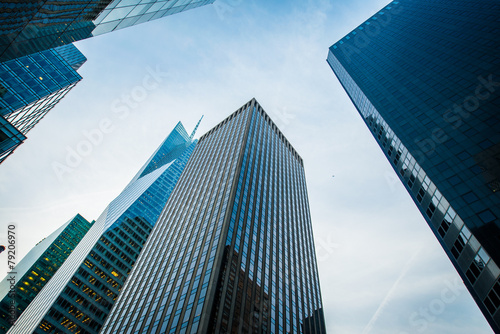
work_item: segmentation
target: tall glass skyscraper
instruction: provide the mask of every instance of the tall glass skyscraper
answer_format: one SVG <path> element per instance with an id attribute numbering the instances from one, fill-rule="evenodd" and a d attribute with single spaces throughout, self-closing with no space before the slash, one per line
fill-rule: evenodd
<path id="1" fill-rule="evenodd" d="M 393 167 L 495 332 L 500 332 L 500 88 L 499 29 L 500 3 L 492 1 L 436 0 L 430 1 L 403 0 L 392 2 L 331 47 L 327 60 Z"/>
<path id="2" fill-rule="evenodd" d="M 0 163 L 20 145 L 25 141 L 27 133 L 82 79 L 77 71 L 86 59 L 75 46 L 69 44 L 57 48 L 43 51 L 30 55 L 0 63 Z"/>
<path id="3" fill-rule="evenodd" d="M 181 174 L 197 142 L 193 140 L 194 132 L 190 137 L 180 122 L 117 198 L 111 202 L 73 252 L 28 307 L 8 333 L 98 333 L 105 319 L 112 307 L 140 252 Z"/>
<path id="4" fill-rule="evenodd" d="M 43 0 L 25 1 L 4 0 L 0 9 L 0 62 L 16 58 L 105 33 L 156 19 L 212 3 L 215 0 L 91 0 L 73 1 L 65 0 L 47 1 Z"/>
<path id="5" fill-rule="evenodd" d="M 101 332 L 105 334 L 136 333 L 326 333 L 325 327 L 305 179 L 302 159 L 257 102 L 254 98 L 200 138 L 199 142 L 146 244 Z"/>
<path id="6" fill-rule="evenodd" d="M 6 333 L 18 316 L 23 313 L 25 309 L 52 277 L 58 269 L 75 248 L 90 228 L 94 222 L 89 222 L 78 214 L 46 238 L 39 242 L 16 266 L 0 283 L 0 333 Z"/>

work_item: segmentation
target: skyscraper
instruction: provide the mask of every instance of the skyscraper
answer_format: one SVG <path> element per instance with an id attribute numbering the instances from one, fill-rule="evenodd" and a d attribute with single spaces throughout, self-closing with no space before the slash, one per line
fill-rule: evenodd
<path id="1" fill-rule="evenodd" d="M 118 197 L 110 203 L 74 251 L 28 307 L 8 333 L 98 333 L 105 319 L 117 297 L 149 234 L 175 185 L 197 142 L 192 140 L 194 133 L 189 137 L 180 121 L 174 129 Z"/>
<path id="2" fill-rule="evenodd" d="M 500 333 L 500 217 L 500 69 L 499 52 L 500 38 L 498 20 L 500 16 L 500 4 L 486 0 L 468 1 L 435 0 L 431 1 L 402 0 L 392 2 L 331 47 L 328 56 L 328 62 L 443 248 L 493 329 Z"/>
<path id="3" fill-rule="evenodd" d="M 0 62 L 20 57 L 105 33 L 156 19 L 212 3 L 215 0 L 90 0 L 84 0 L 76 2 L 63 0 L 51 1 L 40 0 L 23 2 L 6 0 L 0 8 L 0 16 L 2 20 L 0 24 Z"/>
<path id="4" fill-rule="evenodd" d="M 27 133 L 82 79 L 77 71 L 86 59 L 75 46 L 69 44 L 64 46 L 48 50 L 0 63 L 0 163 L 20 145 L 25 141 Z"/>
<path id="5" fill-rule="evenodd" d="M 16 319 L 26 308 L 39 292 L 46 284 L 89 230 L 93 223 L 84 219 L 81 215 L 78 214 L 46 238 L 39 242 L 16 266 L 0 283 L 0 332 L 5 333 Z"/>
<path id="6" fill-rule="evenodd" d="M 285 333 L 326 333 L 303 165 L 302 159 L 257 102 L 253 99 L 200 138 L 199 142 L 146 244 L 101 332 L 106 334 L 131 333 Z"/>

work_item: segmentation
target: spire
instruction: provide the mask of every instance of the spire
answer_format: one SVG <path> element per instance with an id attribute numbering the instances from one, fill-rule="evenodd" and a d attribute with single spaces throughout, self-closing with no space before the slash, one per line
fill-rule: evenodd
<path id="1" fill-rule="evenodd" d="M 203 114 L 202 116 L 195 127 L 191 135 L 190 134 L 190 139 L 192 140 L 196 132 L 196 131 L 204 116 Z"/>

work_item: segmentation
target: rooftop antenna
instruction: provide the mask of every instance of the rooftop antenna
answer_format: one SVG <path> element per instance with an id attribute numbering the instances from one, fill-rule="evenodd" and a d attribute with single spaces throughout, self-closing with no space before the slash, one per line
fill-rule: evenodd
<path id="1" fill-rule="evenodd" d="M 192 140 L 204 116 L 203 114 L 202 116 L 195 127 L 191 135 L 190 136 L 190 140 Z"/>

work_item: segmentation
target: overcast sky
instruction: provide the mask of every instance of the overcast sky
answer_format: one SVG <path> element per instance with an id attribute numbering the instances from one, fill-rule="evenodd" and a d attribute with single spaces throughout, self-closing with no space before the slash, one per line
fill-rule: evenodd
<path id="1" fill-rule="evenodd" d="M 88 59 L 79 72 L 85 78 L 28 135 L 27 141 L 0 166 L 0 243 L 5 243 L 7 226 L 11 221 L 17 224 L 18 260 L 38 242 L 79 212 L 88 220 L 96 219 L 107 205 L 118 195 L 179 120 L 191 132 L 201 115 L 205 115 L 198 131 L 198 138 L 254 96 L 304 159 L 327 327 L 330 333 L 385 333 L 484 334 L 492 331 L 422 217 L 325 61 L 330 46 L 389 2 L 380 0 L 311 1 L 217 0 L 215 4 L 76 43 Z M 7 271 L 3 252 L 0 271 L 2 278 Z M 94 143 L 89 145 L 88 134 L 94 134 Z"/>

